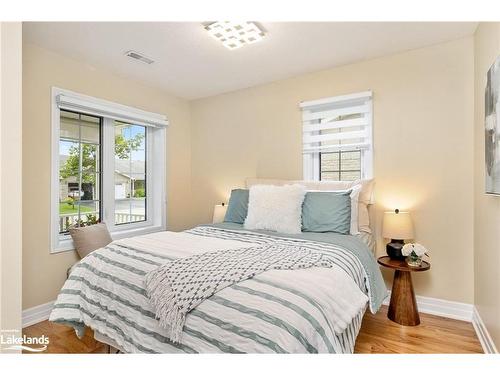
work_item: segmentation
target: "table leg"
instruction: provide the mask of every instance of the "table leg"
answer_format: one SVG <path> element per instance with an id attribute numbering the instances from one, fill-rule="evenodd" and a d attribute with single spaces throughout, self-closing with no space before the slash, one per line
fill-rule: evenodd
<path id="1" fill-rule="evenodd" d="M 388 318 L 397 323 L 406 326 L 415 326 L 420 324 L 419 314 L 418 312 L 411 276 L 411 272 L 396 270 L 394 276 L 390 304 L 388 312 Z"/>

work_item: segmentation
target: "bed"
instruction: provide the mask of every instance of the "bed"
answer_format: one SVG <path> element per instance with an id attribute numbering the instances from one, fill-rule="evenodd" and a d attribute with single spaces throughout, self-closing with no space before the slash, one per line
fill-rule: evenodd
<path id="1" fill-rule="evenodd" d="M 113 346 L 126 353 L 352 353 L 365 311 L 377 312 L 386 295 L 386 289 L 372 252 L 368 246 L 369 236 L 340 235 L 335 233 L 303 233 L 295 235 L 281 235 L 274 232 L 245 230 L 241 224 L 223 223 L 201 226 L 182 232 L 161 232 L 115 241 L 82 259 L 73 269 L 59 295 L 50 316 L 50 321 L 72 326 L 80 337 L 87 326 L 94 330 L 96 339 Z M 284 246 L 303 246 L 335 257 L 335 265 L 329 269 L 316 267 L 296 270 L 271 270 L 226 288 L 206 300 L 189 313 L 182 334 L 181 342 L 172 342 L 164 328 L 160 327 L 153 308 L 145 292 L 144 279 L 146 273 L 167 262 L 194 254 L 228 248 L 240 248 L 259 245 L 265 243 L 278 243 Z"/>

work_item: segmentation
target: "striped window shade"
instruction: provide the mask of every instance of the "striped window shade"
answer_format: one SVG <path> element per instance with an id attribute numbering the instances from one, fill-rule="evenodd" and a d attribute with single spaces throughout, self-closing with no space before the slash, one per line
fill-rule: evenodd
<path id="1" fill-rule="evenodd" d="M 304 178 L 320 180 L 320 172 L 314 170 L 318 168 L 321 153 L 360 151 L 362 161 L 361 178 L 371 177 L 372 153 L 373 144 L 372 139 L 372 91 L 363 92 L 309 101 L 299 103 L 302 110 L 303 127 Z"/>

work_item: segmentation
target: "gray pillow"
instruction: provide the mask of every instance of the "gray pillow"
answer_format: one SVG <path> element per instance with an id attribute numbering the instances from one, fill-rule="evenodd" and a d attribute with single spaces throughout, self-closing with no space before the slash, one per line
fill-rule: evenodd
<path id="1" fill-rule="evenodd" d="M 226 214 L 224 218 L 224 222 L 229 222 L 243 224 L 247 216 L 248 211 L 249 191 L 248 189 L 232 189 L 231 193 Z"/>
<path id="2" fill-rule="evenodd" d="M 70 228 L 69 232 L 73 240 L 74 246 L 80 257 L 83 258 L 92 252 L 107 245 L 113 241 L 106 226 L 104 223 L 99 223 L 91 226 Z"/>
<path id="3" fill-rule="evenodd" d="M 302 231 L 307 232 L 334 232 L 342 234 L 350 234 L 351 206 L 351 197 L 350 199 L 351 190 L 343 192 L 307 192 L 302 207 Z"/>

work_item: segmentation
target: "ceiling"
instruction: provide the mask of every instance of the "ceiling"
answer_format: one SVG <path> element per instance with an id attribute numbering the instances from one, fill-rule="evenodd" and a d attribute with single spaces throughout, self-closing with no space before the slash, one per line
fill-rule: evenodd
<path id="1" fill-rule="evenodd" d="M 332 22 L 311 22 L 257 23 L 268 33 L 263 41 L 234 50 L 228 50 L 207 34 L 201 23 L 185 22 L 74 22 L 70 23 L 40 22 L 28 22 L 23 25 L 24 40 L 94 66 L 112 71 L 122 76 L 128 77 L 162 89 L 171 94 L 188 99 L 192 99 L 215 95 L 332 67 L 422 47 L 472 35 L 478 23 L 455 22 L 419 23 L 366 22 L 362 23 Z M 148 65 L 125 57 L 124 52 L 134 50 L 154 59 L 155 63 Z"/>

